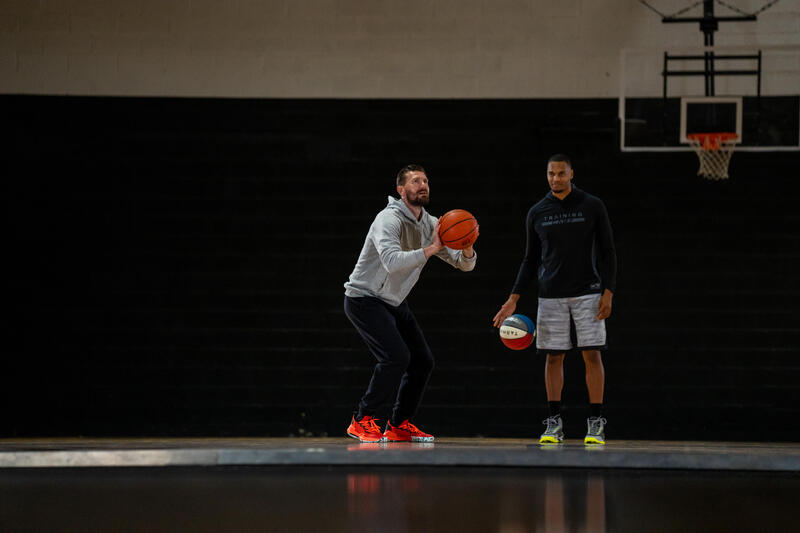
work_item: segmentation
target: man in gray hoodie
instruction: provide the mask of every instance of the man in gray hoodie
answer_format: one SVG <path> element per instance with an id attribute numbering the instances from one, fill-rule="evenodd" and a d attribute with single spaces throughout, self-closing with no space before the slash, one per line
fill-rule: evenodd
<path id="1" fill-rule="evenodd" d="M 439 237 L 439 221 L 424 209 L 430 198 L 429 182 L 423 167 L 410 164 L 399 171 L 396 184 L 400 199 L 389 197 L 389 203 L 375 218 L 369 230 L 356 265 L 345 285 L 344 311 L 378 361 L 366 392 L 360 401 L 347 432 L 351 436 L 363 442 L 403 441 L 408 442 L 431 442 L 434 437 L 420 430 L 410 422 L 416 413 L 434 365 L 432 353 L 406 300 L 428 259 L 434 255 L 462 271 L 473 271 L 477 258 L 472 246 L 459 251 L 446 248 Z M 397 394 L 392 414 L 383 432 L 379 427 L 375 416 L 379 408 L 390 400 L 396 388 Z"/>

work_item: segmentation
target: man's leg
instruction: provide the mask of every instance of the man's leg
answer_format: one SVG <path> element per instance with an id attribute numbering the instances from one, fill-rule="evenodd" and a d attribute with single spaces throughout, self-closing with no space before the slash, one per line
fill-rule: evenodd
<path id="1" fill-rule="evenodd" d="M 408 366 L 401 380 L 394 409 L 390 420 L 392 424 L 396 426 L 404 421 L 413 419 L 416 414 L 434 367 L 434 361 L 432 352 L 416 319 L 406 302 L 402 302 L 397 311 L 397 323 L 398 329 L 410 353 L 410 358 Z"/>
<path id="2" fill-rule="evenodd" d="M 565 298 L 539 298 L 537 317 L 537 352 L 546 354 L 545 371 L 545 384 L 548 402 L 549 416 L 544 421 L 546 428 L 540 439 L 540 443 L 561 443 L 564 437 L 561 416 L 561 397 L 564 383 L 563 364 L 566 350 L 573 348 L 570 337 L 570 312 Z"/>
<path id="3" fill-rule="evenodd" d="M 540 437 L 540 443 L 544 444 L 549 443 L 562 443 L 564 436 L 560 410 L 561 402 L 561 396 L 564 380 L 563 369 L 564 353 L 548 353 L 546 358 L 545 369 L 545 383 L 548 400 L 549 410 L 549 416 L 544 422 L 546 428 L 544 432 Z"/>
<path id="4" fill-rule="evenodd" d="M 565 353 L 548 353 L 546 357 L 545 372 L 545 383 L 548 402 L 560 402 L 563 388 L 564 379 L 563 364 Z"/>
<path id="5" fill-rule="evenodd" d="M 590 415 L 587 421 L 587 433 L 585 439 L 585 444 L 605 444 L 604 430 L 605 420 L 602 415 L 605 376 L 601 353 L 606 344 L 606 334 L 605 321 L 596 319 L 600 298 L 600 294 L 592 294 L 570 299 L 570 306 L 575 323 L 578 345 L 582 352 L 585 365 L 585 376 L 590 404 Z"/>
<path id="6" fill-rule="evenodd" d="M 359 403 L 357 419 L 366 416 L 374 417 L 379 407 L 390 400 L 407 369 L 410 359 L 410 351 L 397 328 L 395 317 L 384 304 L 375 298 L 369 297 L 350 298 L 345 296 L 345 313 L 364 340 L 373 355 L 378 361 L 374 369 L 372 378 L 366 392 Z"/>
<path id="7" fill-rule="evenodd" d="M 602 405 L 603 401 L 605 376 L 601 353 L 599 350 L 584 350 L 582 352 L 585 365 L 586 376 L 585 377 L 590 403 L 594 405 Z M 599 412 L 594 416 L 600 416 Z"/>
<path id="8" fill-rule="evenodd" d="M 587 432 L 584 440 L 585 444 L 605 444 L 605 436 L 604 429 L 606 421 L 602 416 L 605 374 L 600 350 L 582 350 L 585 365 L 586 375 L 586 382 L 590 403 L 590 415 L 587 421 Z"/>
<path id="9" fill-rule="evenodd" d="M 570 313 L 566 298 L 540 298 L 537 315 L 537 352 L 546 354 L 545 373 L 545 382 L 550 414 L 551 417 L 560 414 L 560 403 L 564 380 L 563 369 L 563 362 L 566 350 L 572 349 L 572 343 L 570 337 Z"/>

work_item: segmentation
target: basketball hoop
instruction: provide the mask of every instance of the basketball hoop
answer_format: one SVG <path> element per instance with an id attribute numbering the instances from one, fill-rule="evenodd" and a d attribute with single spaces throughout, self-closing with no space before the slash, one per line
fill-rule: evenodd
<path id="1" fill-rule="evenodd" d="M 697 174 L 709 179 L 717 180 L 729 178 L 728 172 L 729 164 L 738 137 L 737 133 L 721 132 L 711 133 L 693 133 L 685 135 L 689 143 L 697 154 L 700 161 L 700 166 Z"/>

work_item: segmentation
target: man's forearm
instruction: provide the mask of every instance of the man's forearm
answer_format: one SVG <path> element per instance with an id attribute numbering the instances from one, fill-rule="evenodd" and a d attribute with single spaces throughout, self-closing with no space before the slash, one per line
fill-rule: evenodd
<path id="1" fill-rule="evenodd" d="M 422 249 L 424 250 L 425 258 L 427 259 L 434 255 L 440 251 L 445 247 L 443 246 L 437 246 L 436 244 L 432 244 Z"/>

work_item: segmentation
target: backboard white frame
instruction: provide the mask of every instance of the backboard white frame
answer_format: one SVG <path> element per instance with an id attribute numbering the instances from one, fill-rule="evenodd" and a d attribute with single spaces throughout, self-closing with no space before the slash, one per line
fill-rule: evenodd
<path id="1" fill-rule="evenodd" d="M 734 142 L 739 145 L 742 141 L 742 97 L 681 97 L 680 118 L 680 143 L 684 144 L 688 144 L 690 140 L 686 137 L 687 115 L 688 104 L 696 103 L 711 104 L 715 104 L 736 103 L 736 120 L 735 131 L 737 138 Z"/>

